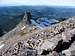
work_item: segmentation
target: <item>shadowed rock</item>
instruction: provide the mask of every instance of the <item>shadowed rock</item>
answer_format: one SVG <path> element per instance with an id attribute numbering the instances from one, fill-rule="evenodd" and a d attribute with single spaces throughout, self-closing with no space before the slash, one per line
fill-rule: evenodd
<path id="1" fill-rule="evenodd" d="M 31 21 L 32 17 L 31 12 L 25 12 L 25 14 L 23 18 L 23 21 L 27 24 L 31 24 Z"/>
<path id="2" fill-rule="evenodd" d="M 58 53 L 63 51 L 64 50 L 68 49 L 75 40 L 75 35 L 74 35 L 70 38 L 72 39 L 68 41 L 70 42 L 63 42 L 63 40 L 60 40 L 57 45 L 54 49 L 54 51 L 57 51 Z"/>

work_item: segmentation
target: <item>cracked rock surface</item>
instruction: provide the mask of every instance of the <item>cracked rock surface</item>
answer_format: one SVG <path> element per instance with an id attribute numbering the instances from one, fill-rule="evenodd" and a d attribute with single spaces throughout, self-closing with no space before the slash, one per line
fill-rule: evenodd
<path id="1" fill-rule="evenodd" d="M 20 31 L 16 34 L 12 37 L 6 40 L 7 39 L 2 39 L 2 42 L 0 44 L 0 48 L 1 46 L 0 51 L 0 56 L 75 56 L 75 17 L 73 17 L 67 20 L 51 26 L 52 27 L 48 27 L 44 29 L 32 30 L 30 30 L 31 33 L 29 33 L 28 34 L 29 30 L 26 35 L 26 33 L 25 29 L 23 30 L 22 29 L 21 32 L 22 34 L 22 31 L 24 32 L 22 35 L 18 34 Z M 33 29 L 32 27 L 31 29 Z"/>

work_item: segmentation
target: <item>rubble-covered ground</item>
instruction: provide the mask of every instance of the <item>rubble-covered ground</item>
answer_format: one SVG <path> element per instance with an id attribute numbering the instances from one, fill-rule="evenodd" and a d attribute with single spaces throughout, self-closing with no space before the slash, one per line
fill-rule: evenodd
<path id="1" fill-rule="evenodd" d="M 14 35 L 9 37 L 10 38 L 5 38 L 5 37 L 4 35 L 2 40 L 1 38 L 0 45 L 0 56 L 75 56 L 75 17 L 71 17 L 73 18 L 70 18 L 67 20 L 51 26 L 43 29 L 37 29 L 36 27 L 32 26 L 24 26 L 17 31 Z"/>

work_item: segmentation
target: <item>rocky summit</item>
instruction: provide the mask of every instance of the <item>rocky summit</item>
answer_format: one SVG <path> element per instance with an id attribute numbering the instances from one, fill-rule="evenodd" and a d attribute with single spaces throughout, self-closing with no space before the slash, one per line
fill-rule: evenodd
<path id="1" fill-rule="evenodd" d="M 12 30 L 3 36 L 2 37 L 0 40 L 0 56 L 75 56 L 75 17 L 72 17 L 66 20 L 56 24 L 54 24 L 48 27 L 42 28 L 39 26 L 39 28 L 36 24 L 36 26 L 32 24 L 31 16 L 29 17 L 28 18 L 30 19 L 27 19 L 26 15 L 21 22 Z M 28 13 L 29 15 L 31 14 L 29 13 Z M 25 17 L 25 21 L 24 19 Z"/>

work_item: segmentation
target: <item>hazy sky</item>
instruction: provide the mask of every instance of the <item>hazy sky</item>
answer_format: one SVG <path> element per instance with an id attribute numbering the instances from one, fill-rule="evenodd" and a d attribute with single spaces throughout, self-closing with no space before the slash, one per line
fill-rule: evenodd
<path id="1" fill-rule="evenodd" d="M 0 0 L 0 6 L 8 6 L 21 5 L 57 5 L 70 6 L 75 6 L 75 0 Z"/>

